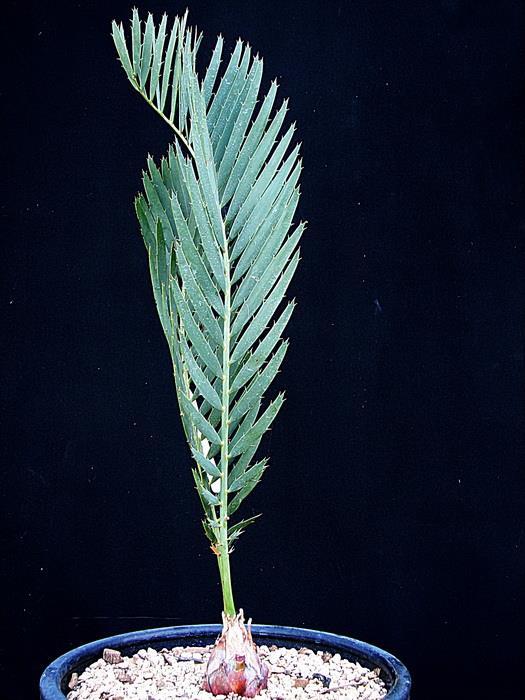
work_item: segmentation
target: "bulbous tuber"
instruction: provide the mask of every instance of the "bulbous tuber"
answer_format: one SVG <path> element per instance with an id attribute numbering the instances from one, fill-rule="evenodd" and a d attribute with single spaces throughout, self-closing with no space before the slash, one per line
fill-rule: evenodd
<path id="1" fill-rule="evenodd" d="M 204 683 L 204 689 L 214 695 L 234 693 L 240 696 L 250 698 L 255 697 L 260 690 L 267 687 L 268 667 L 260 658 L 251 634 L 251 619 L 245 627 L 244 623 L 243 611 L 240 610 L 238 614 L 230 617 L 223 613 L 223 630 L 211 652 L 206 671 Z"/>

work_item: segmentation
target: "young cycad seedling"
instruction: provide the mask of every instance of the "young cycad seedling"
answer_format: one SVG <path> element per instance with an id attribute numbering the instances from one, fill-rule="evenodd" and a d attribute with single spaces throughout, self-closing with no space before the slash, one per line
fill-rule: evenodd
<path id="1" fill-rule="evenodd" d="M 132 85 L 175 132 L 175 139 L 159 166 L 149 157 L 143 192 L 137 196 L 135 206 L 148 255 L 157 310 L 171 353 L 182 422 L 194 461 L 193 475 L 204 512 L 203 526 L 218 561 L 223 598 L 223 632 L 210 658 L 205 686 L 215 694 L 233 692 L 252 698 L 266 683 L 267 671 L 257 655 L 251 636 L 233 602 L 229 556 L 234 542 L 255 517 L 234 521 L 239 506 L 260 480 L 268 460 L 255 458 L 260 442 L 283 404 L 283 394 L 264 402 L 265 395 L 284 358 L 288 346 L 282 335 L 294 309 L 294 301 L 282 303 L 299 260 L 298 244 L 305 224 L 291 225 L 299 198 L 298 182 L 301 169 L 298 146 L 291 147 L 294 125 L 281 134 L 287 107 L 286 100 L 274 111 L 277 89 L 274 81 L 264 99 L 257 105 L 263 62 L 239 39 L 223 73 L 219 75 L 224 40 L 219 37 L 202 81 L 196 73 L 196 56 L 202 36 L 187 27 L 187 17 L 176 18 L 170 29 L 165 14 L 157 27 L 150 13 L 144 23 L 133 9 L 130 42 L 122 26 L 113 21 L 112 32 L 119 58 Z"/>

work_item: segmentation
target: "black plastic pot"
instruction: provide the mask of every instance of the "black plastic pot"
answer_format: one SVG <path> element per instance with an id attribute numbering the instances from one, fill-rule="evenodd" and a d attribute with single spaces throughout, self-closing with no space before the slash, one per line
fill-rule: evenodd
<path id="1" fill-rule="evenodd" d="M 123 634 L 99 640 L 79 647 L 61 656 L 46 668 L 40 680 L 40 700 L 64 700 L 68 691 L 67 682 L 72 672 L 80 672 L 102 655 L 103 649 L 107 647 L 119 650 L 128 656 L 141 648 L 150 647 L 157 649 L 176 646 L 198 646 L 214 643 L 221 630 L 221 625 L 191 625 L 153 629 Z M 348 637 L 322 632 L 298 628 L 266 625 L 253 625 L 252 630 L 256 643 L 275 644 L 279 646 L 294 647 L 304 646 L 340 654 L 369 668 L 381 668 L 380 676 L 389 690 L 386 700 L 409 700 L 411 681 L 409 672 L 397 658 L 376 647 Z"/>

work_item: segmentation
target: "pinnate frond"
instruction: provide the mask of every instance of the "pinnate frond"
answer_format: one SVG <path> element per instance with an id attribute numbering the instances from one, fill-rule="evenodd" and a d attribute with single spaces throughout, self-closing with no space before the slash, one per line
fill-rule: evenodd
<path id="1" fill-rule="evenodd" d="M 113 38 L 123 67 L 132 85 L 175 131 L 176 140 L 158 166 L 150 157 L 143 175 L 144 191 L 136 197 L 135 208 L 148 255 L 154 295 L 161 323 L 171 352 L 182 421 L 195 463 L 193 476 L 205 514 L 204 529 L 214 545 L 219 543 L 220 521 L 233 515 L 261 478 L 267 466 L 267 459 L 254 460 L 260 443 L 285 401 L 282 393 L 267 401 L 266 394 L 284 359 L 289 343 L 282 336 L 294 308 L 294 302 L 283 303 L 299 260 L 299 243 L 305 224 L 292 225 L 298 203 L 301 165 L 298 146 L 293 146 L 294 124 L 281 134 L 287 110 L 286 100 L 276 108 L 277 86 L 274 81 L 262 101 L 259 96 L 264 63 L 239 39 L 221 74 L 223 40 L 219 36 L 202 82 L 196 74 L 196 56 L 201 37 L 187 27 L 186 14 L 169 26 L 165 15 L 157 27 L 150 14 L 144 23 L 134 9 L 129 39 L 122 25 L 113 24 Z M 247 518 L 235 524 L 228 522 L 228 547 L 255 518 Z"/>

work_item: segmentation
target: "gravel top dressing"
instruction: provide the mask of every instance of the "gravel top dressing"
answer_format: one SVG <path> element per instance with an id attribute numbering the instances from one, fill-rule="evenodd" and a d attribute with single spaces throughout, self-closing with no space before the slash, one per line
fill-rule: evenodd
<path id="1" fill-rule="evenodd" d="M 214 696 L 202 689 L 204 674 L 211 647 L 175 647 L 158 651 L 151 648 L 140 650 L 131 657 L 122 656 L 119 651 L 105 649 L 102 658 L 92 664 L 80 675 L 72 674 L 69 684 L 68 700 L 173 700 L 177 698 L 196 700 L 225 700 L 225 695 Z M 261 658 L 268 664 L 270 672 L 267 689 L 260 692 L 257 698 L 274 700 L 320 698 L 328 700 L 346 699 L 351 700 L 380 700 L 388 694 L 384 684 L 379 677 L 379 669 L 372 670 L 347 660 L 336 654 L 303 648 L 299 649 L 262 645 L 257 647 Z M 239 696 L 229 695 L 230 700 Z"/>

